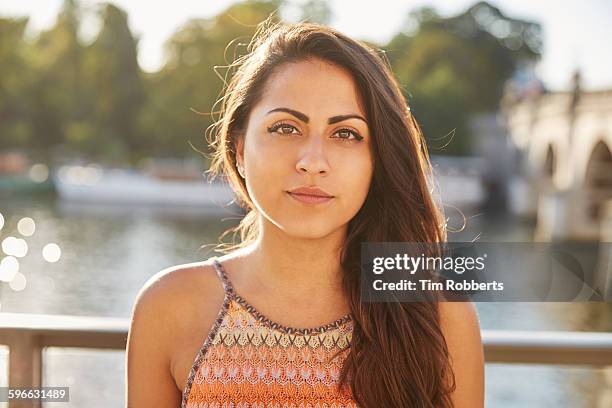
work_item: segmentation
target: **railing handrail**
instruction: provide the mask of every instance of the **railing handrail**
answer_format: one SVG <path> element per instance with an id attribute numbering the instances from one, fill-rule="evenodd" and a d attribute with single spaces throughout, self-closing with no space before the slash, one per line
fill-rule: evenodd
<path id="1" fill-rule="evenodd" d="M 612 333 L 598 332 L 554 331 L 483 330 L 481 332 L 487 362 L 604 365 L 612 365 Z M 125 349 L 130 322 L 130 318 L 10 313 L 2 312 L 0 316 L 0 344 L 10 344 L 10 338 L 19 333 L 37 337 L 40 347 L 73 347 L 115 349 Z M 551 361 L 551 355 L 557 357 Z"/>
<path id="2" fill-rule="evenodd" d="M 10 328 L 31 330 L 35 331 L 37 330 L 49 332 L 65 330 L 79 330 L 83 329 L 98 332 L 114 332 L 125 331 L 129 326 L 129 319 L 120 317 L 111 317 L 68 315 L 44 314 L 16 313 L 0 312 L 0 328 L 5 329 Z"/>

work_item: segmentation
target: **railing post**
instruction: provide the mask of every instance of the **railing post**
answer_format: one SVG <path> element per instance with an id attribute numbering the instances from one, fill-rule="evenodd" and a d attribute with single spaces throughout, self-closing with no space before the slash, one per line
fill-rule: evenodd
<path id="1" fill-rule="evenodd" d="M 24 332 L 15 332 L 10 335 L 11 340 L 9 346 L 9 387 L 42 387 L 42 348 L 38 338 L 35 334 Z M 40 408 L 41 404 L 37 401 L 30 400 L 21 402 L 9 402 L 9 408 Z"/>

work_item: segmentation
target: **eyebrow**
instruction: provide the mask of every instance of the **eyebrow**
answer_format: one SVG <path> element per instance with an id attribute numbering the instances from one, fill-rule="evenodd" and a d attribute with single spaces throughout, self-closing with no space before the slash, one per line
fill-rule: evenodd
<path id="1" fill-rule="evenodd" d="M 276 112 L 285 112 L 290 114 L 294 116 L 307 124 L 309 121 L 309 117 L 305 114 L 301 112 L 288 108 L 283 107 L 279 107 L 271 110 L 266 114 L 270 114 Z M 345 115 L 341 115 L 333 116 L 328 119 L 328 124 L 333 124 L 349 119 L 353 118 L 361 120 L 367 124 L 366 119 L 359 115 L 355 114 L 347 114 Z"/>

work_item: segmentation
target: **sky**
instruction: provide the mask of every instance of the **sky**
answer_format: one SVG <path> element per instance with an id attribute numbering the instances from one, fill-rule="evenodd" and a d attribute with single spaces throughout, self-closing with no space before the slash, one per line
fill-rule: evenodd
<path id="1" fill-rule="evenodd" d="M 569 90 L 572 72 L 577 68 L 581 70 L 584 88 L 588 90 L 612 89 L 612 54 L 609 43 L 612 39 L 612 0 L 490 0 L 489 3 L 497 7 L 507 16 L 542 23 L 544 39 L 543 56 L 535 71 L 547 88 L 554 90 Z M 139 62 L 144 71 L 157 71 L 163 64 L 162 45 L 176 29 L 190 19 L 211 17 L 223 10 L 236 0 L 199 1 L 195 0 L 174 0 L 170 2 L 156 2 L 148 0 L 113 0 L 112 2 L 128 12 L 130 28 L 139 39 Z M 355 38 L 384 43 L 401 28 L 409 11 L 424 5 L 433 6 L 443 17 L 458 14 L 476 2 L 476 0 L 413 0 L 409 1 L 383 0 L 357 2 L 353 0 L 330 0 L 334 18 L 329 25 Z M 62 0 L 0 0 L 0 17 L 29 16 L 28 34 L 32 36 L 53 25 Z M 96 20 L 92 18 L 85 21 L 83 35 L 93 37 L 98 27 Z M 92 10 L 100 3 L 95 0 L 81 0 L 82 4 Z"/>

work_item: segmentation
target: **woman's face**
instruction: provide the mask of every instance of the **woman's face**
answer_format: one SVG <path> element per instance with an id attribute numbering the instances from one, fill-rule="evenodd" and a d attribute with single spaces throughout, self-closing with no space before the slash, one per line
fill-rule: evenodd
<path id="1" fill-rule="evenodd" d="M 238 161 L 243 163 L 247 189 L 251 199 L 261 214 L 287 234 L 305 238 L 323 237 L 344 226 L 354 217 L 365 201 L 373 173 L 372 143 L 365 113 L 361 105 L 356 84 L 349 73 L 338 67 L 320 59 L 312 59 L 280 66 L 267 81 L 261 99 L 251 110 L 243 140 L 238 141 Z M 320 188 L 334 197 L 324 202 L 316 203 L 301 201 L 287 192 L 303 186 Z"/>

